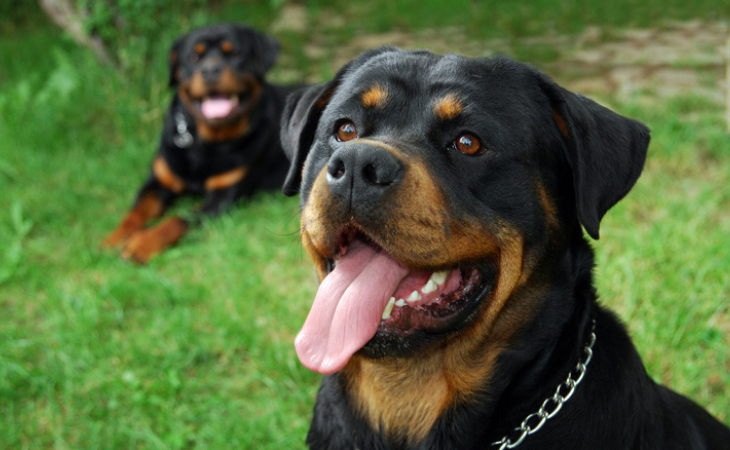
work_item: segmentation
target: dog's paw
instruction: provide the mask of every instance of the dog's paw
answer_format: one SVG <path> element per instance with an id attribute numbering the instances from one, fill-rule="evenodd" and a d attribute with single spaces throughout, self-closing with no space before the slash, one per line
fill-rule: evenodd
<path id="1" fill-rule="evenodd" d="M 132 261 L 139 264 L 146 264 L 150 259 L 164 250 L 167 246 L 157 227 L 149 229 L 138 231 L 129 238 L 121 255 L 123 259 Z"/>
<path id="2" fill-rule="evenodd" d="M 144 225 L 144 220 L 141 220 L 138 214 L 132 213 L 128 214 L 110 234 L 105 237 L 101 244 L 102 248 L 114 248 L 123 247 L 134 234 L 143 229 Z"/>
<path id="3" fill-rule="evenodd" d="M 131 229 L 124 227 L 121 225 L 113 231 L 103 239 L 101 243 L 101 247 L 107 249 L 122 247 L 128 240 L 138 229 Z"/>
<path id="4" fill-rule="evenodd" d="M 139 264 L 146 264 L 152 258 L 174 244 L 184 235 L 187 230 L 188 226 L 183 220 L 177 217 L 173 217 L 152 228 L 136 232 L 129 238 L 121 257 Z"/>

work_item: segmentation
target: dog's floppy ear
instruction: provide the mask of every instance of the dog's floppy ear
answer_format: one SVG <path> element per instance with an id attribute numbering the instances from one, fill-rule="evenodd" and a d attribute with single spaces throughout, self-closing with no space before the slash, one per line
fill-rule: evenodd
<path id="1" fill-rule="evenodd" d="M 281 129 L 281 140 L 283 149 L 291 164 L 282 190 L 285 195 L 292 196 L 298 194 L 302 179 L 302 169 L 314 139 L 314 135 L 322 112 L 327 104 L 337 85 L 337 80 L 333 79 L 329 82 L 296 91 L 288 96 L 282 116 Z"/>
<path id="2" fill-rule="evenodd" d="M 332 80 L 322 84 L 299 90 L 289 95 L 282 115 L 281 130 L 281 140 L 284 151 L 291 163 L 283 188 L 283 193 L 288 196 L 292 196 L 298 193 L 302 180 L 302 169 L 314 141 L 315 134 L 321 115 L 335 91 L 346 74 L 356 68 L 361 66 L 368 60 L 377 55 L 387 52 L 398 51 L 396 47 L 387 46 L 365 52 L 358 57 L 341 68 Z"/>
<path id="3" fill-rule="evenodd" d="M 241 25 L 236 25 L 236 33 L 240 39 L 248 45 L 250 50 L 248 56 L 254 64 L 256 73 L 259 77 L 263 77 L 273 66 L 278 58 L 279 50 L 279 43 L 274 38 L 248 27 Z"/>
<path id="4" fill-rule="evenodd" d="M 543 74 L 539 74 L 541 87 L 551 100 L 553 119 L 567 141 L 567 151 L 566 156 L 572 171 L 578 217 L 588 234 L 595 239 L 599 239 L 599 224 L 605 213 L 628 193 L 635 183 L 643 168 L 650 139 L 650 130 L 641 122 L 621 116 L 585 97 L 571 92 L 560 87 Z"/>
<path id="5" fill-rule="evenodd" d="M 180 52 L 184 41 L 186 36 L 184 36 L 177 39 L 173 44 L 170 50 L 168 55 L 169 73 L 169 86 L 173 87 L 177 85 L 179 81 L 178 74 L 180 56 Z"/>

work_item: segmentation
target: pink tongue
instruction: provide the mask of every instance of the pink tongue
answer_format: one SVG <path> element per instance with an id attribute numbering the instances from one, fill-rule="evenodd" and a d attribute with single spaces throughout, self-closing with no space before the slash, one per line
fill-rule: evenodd
<path id="1" fill-rule="evenodd" d="M 354 240 L 350 245 L 345 255 L 341 257 L 335 268 L 322 282 L 316 295 L 313 305 L 302 329 L 296 338 L 295 345 L 298 356 L 303 365 L 313 371 L 325 374 L 331 374 L 343 368 L 352 355 L 366 344 L 376 333 L 386 305 L 400 283 L 410 272 L 385 252 L 377 250 L 359 240 Z"/>
<path id="2" fill-rule="evenodd" d="M 201 111 L 205 117 L 210 119 L 226 117 L 230 114 L 234 106 L 233 102 L 228 98 L 210 98 L 203 101 L 201 105 Z"/>

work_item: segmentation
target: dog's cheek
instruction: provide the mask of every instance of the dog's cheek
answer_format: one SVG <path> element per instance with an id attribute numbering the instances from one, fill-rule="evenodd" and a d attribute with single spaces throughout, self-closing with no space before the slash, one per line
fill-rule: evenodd
<path id="1" fill-rule="evenodd" d="M 394 249 L 393 256 L 409 264 L 426 268 L 441 267 L 451 267 L 464 262 L 478 262 L 488 259 L 496 259 L 499 251 L 496 227 L 500 227 L 500 223 L 491 223 L 487 220 L 478 219 L 458 210 L 459 199 L 449 198 L 425 163 L 419 160 L 408 161 L 408 169 L 401 185 L 388 206 L 388 226 L 396 230 L 396 237 L 391 244 Z"/>
<path id="2" fill-rule="evenodd" d="M 190 84 L 189 80 L 185 80 L 180 83 L 177 90 L 177 95 L 182 101 L 188 111 L 192 113 L 195 109 L 192 100 L 189 95 L 190 89 Z"/>
<path id="3" fill-rule="evenodd" d="M 325 258 L 320 255 L 317 251 L 308 232 L 305 229 L 302 233 L 302 245 L 304 249 L 313 261 L 319 282 L 321 283 L 327 275 L 327 264 Z"/>
<path id="4" fill-rule="evenodd" d="M 326 274 L 326 263 L 325 258 L 334 258 L 337 245 L 334 224 L 330 214 L 333 202 L 326 180 L 326 166 L 320 172 L 311 188 L 301 215 L 301 230 L 303 247 L 314 263 L 321 281 Z"/>
<path id="5" fill-rule="evenodd" d="M 453 343 L 445 354 L 445 372 L 453 385 L 453 393 L 451 404 L 469 402 L 485 389 L 493 375 L 496 359 L 503 350 L 508 347 L 514 336 L 535 316 L 537 308 L 531 300 L 532 296 L 522 298 L 522 290 L 529 275 L 525 273 L 523 261 L 524 249 L 524 241 L 517 231 L 509 228 L 503 228 L 498 233 L 499 247 L 496 252 L 498 256 L 496 264 L 498 268 L 492 292 L 482 301 L 487 302 L 483 307 L 481 314 Z"/>
<path id="6" fill-rule="evenodd" d="M 535 182 L 535 189 L 537 194 L 537 198 L 544 217 L 544 221 L 548 234 L 553 235 L 559 232 L 561 228 L 557 206 L 555 200 L 550 195 L 544 185 L 539 182 Z"/>

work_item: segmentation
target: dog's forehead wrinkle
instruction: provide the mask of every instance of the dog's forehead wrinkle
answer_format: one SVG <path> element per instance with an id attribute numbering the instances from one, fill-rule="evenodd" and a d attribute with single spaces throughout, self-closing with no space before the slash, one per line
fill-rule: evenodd
<path id="1" fill-rule="evenodd" d="M 468 59 L 460 55 L 452 54 L 446 54 L 438 60 L 431 69 L 431 76 L 446 76 L 450 77 L 457 76 L 461 78 L 466 64 L 468 63 Z"/>
<path id="2" fill-rule="evenodd" d="M 225 41 L 234 42 L 236 47 L 249 47 L 250 43 L 250 38 L 247 34 L 250 30 L 234 24 L 221 24 L 196 30 L 186 36 L 182 46 L 183 50 L 192 49 L 196 44 L 200 43 L 211 46 L 216 46 Z"/>
<path id="3" fill-rule="evenodd" d="M 437 63 L 439 56 L 428 52 L 415 52 L 402 51 L 398 52 L 388 52 L 378 55 L 350 73 L 348 78 L 359 85 L 368 84 L 377 80 L 405 88 L 423 84 L 423 80 L 427 80 L 432 71 L 433 66 Z"/>
<path id="4" fill-rule="evenodd" d="M 356 94 L 366 87 L 376 84 L 385 88 L 389 94 L 388 111 L 384 112 L 389 121 L 396 120 L 389 125 L 403 124 L 406 128 L 413 122 L 425 125 L 430 120 L 419 115 L 427 108 L 430 112 L 433 106 L 441 102 L 441 110 L 448 120 L 458 116 L 463 120 L 462 127 L 480 129 L 489 136 L 499 128 L 506 128 L 520 140 L 534 131 L 529 127 L 542 108 L 536 102 L 532 87 L 518 87 L 523 83 L 510 83 L 508 79 L 513 75 L 524 79 L 526 71 L 498 61 L 473 61 L 457 55 L 440 56 L 429 53 L 398 52 L 382 55 L 370 61 L 358 70 L 353 72 L 341 89 L 343 93 L 337 100 L 342 103 L 360 101 Z M 442 123 L 430 123 L 431 128 L 438 133 L 443 131 Z M 409 64 L 413 59 L 419 64 Z M 464 82 L 474 78 L 474 83 Z M 455 106 L 445 111 L 447 105 Z"/>

